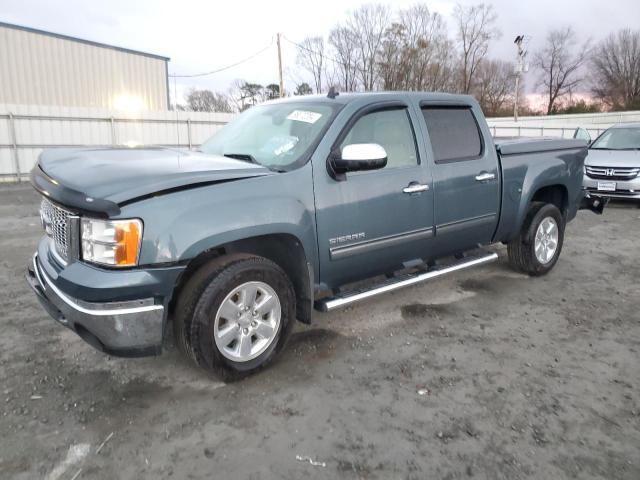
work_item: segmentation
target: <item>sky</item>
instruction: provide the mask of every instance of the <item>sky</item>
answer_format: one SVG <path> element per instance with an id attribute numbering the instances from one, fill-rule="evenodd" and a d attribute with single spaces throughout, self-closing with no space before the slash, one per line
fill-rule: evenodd
<path id="1" fill-rule="evenodd" d="M 303 0 L 265 1 L 197 0 L 111 0 L 107 1 L 83 0 L 0 0 L 0 21 L 17 24 L 170 57 L 169 74 L 192 74 L 213 70 L 233 64 L 264 50 L 249 61 L 214 75 L 191 79 L 176 79 L 175 91 L 180 99 L 191 86 L 226 92 L 234 80 L 241 79 L 261 84 L 278 83 L 276 31 L 285 35 L 282 43 L 285 90 L 292 90 L 296 84 L 311 79 L 295 64 L 296 47 L 286 39 L 299 43 L 305 36 L 322 35 L 327 36 L 330 29 L 367 0 L 328 0 L 310 2 Z M 490 56 L 507 60 L 515 60 L 513 40 L 517 34 L 524 34 L 531 38 L 528 49 L 532 53 L 543 44 L 546 33 L 551 29 L 571 25 L 583 42 L 588 38 L 598 41 L 610 33 L 626 27 L 637 28 L 637 21 L 640 17 L 640 0 L 484 0 L 496 9 L 502 37 L 491 45 Z M 456 3 L 473 4 L 479 2 L 472 0 L 425 0 L 426 5 L 444 16 L 453 35 L 453 22 L 450 16 Z M 397 9 L 415 4 L 417 0 L 395 0 L 384 2 Z M 535 74 L 531 71 L 526 78 L 527 92 L 535 91 Z M 170 89 L 173 97 L 174 87 L 172 80 Z"/>

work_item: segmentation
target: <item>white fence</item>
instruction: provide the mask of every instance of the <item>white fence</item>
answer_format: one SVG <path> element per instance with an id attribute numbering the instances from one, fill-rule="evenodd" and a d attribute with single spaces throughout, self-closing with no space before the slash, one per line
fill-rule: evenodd
<path id="1" fill-rule="evenodd" d="M 503 125 L 495 125 L 489 124 L 490 130 L 494 137 L 547 137 L 572 138 L 577 127 L 574 126 L 560 127 L 517 125 L 517 124 L 509 126 Z M 603 131 L 607 129 L 611 125 L 599 125 L 596 127 L 592 126 L 584 127 L 590 134 L 591 138 L 594 139 Z"/>
<path id="2" fill-rule="evenodd" d="M 191 148 L 198 146 L 220 127 L 232 119 L 235 114 L 188 112 L 147 112 L 127 115 L 107 110 L 13 105 L 0 105 L 0 181 L 14 181 L 26 178 L 41 151 L 47 148 L 152 145 Z"/>
<path id="3" fill-rule="evenodd" d="M 16 105 L 0 105 L 0 181 L 13 181 L 26 178 L 41 151 L 48 148 L 77 147 L 152 145 L 192 148 L 197 146 L 223 125 L 231 120 L 236 114 L 188 112 L 146 112 L 133 115 L 106 110 Z M 488 122 L 493 135 L 499 137 L 528 136 L 548 136 L 570 138 L 577 127 L 587 128 L 593 138 L 614 123 L 640 121 L 640 112 L 632 112 L 522 117 L 515 123 L 512 118 L 489 118 Z"/>
<path id="4" fill-rule="evenodd" d="M 526 136 L 545 136 L 571 138 L 576 128 L 581 127 L 587 129 L 593 139 L 606 129 L 617 123 L 640 122 L 640 111 L 631 111 L 627 112 L 619 112 L 588 114 L 580 114 L 520 117 L 517 123 L 512 117 L 492 118 L 486 119 L 494 136 L 501 137 Z"/>

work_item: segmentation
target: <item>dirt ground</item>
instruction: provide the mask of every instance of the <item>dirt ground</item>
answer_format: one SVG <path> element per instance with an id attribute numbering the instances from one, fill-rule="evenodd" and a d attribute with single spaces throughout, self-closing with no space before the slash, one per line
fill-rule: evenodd
<path id="1" fill-rule="evenodd" d="M 23 271 L 41 234 L 36 196 L 28 186 L 0 186 L 0 479 L 128 479 L 151 478 L 206 479 L 463 479 L 640 479 L 640 208 L 615 204 L 601 217 L 583 211 L 568 227 L 562 258 L 549 276 L 534 279 L 508 270 L 505 248 L 499 246 L 500 262 L 385 296 L 339 312 L 316 315 L 313 327 L 298 326 L 285 353 L 265 372 L 238 383 L 224 384 L 194 368 L 170 345 L 161 357 L 132 360 L 111 358 L 95 351 L 46 315 L 25 283 Z"/>

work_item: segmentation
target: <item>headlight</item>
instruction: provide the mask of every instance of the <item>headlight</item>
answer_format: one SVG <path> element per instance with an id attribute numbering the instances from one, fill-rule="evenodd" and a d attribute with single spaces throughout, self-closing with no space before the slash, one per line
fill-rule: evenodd
<path id="1" fill-rule="evenodd" d="M 118 220 L 103 220 L 84 218 L 81 221 L 82 259 L 93 263 L 123 267 L 134 266 L 138 263 L 143 227 L 142 221 L 138 219 Z"/>

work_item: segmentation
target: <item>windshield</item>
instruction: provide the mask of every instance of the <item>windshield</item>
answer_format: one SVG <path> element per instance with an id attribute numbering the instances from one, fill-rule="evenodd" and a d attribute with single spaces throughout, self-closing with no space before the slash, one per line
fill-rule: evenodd
<path id="1" fill-rule="evenodd" d="M 640 128 L 613 128 L 604 132 L 599 138 L 594 141 L 591 148 L 596 149 L 619 150 L 640 150 Z"/>
<path id="2" fill-rule="evenodd" d="M 324 129 L 337 111 L 338 104 L 301 102 L 299 103 L 282 103 L 259 105 L 251 108 L 221 129 L 202 145 L 201 149 L 204 153 L 222 155 L 254 162 L 274 170 L 288 170 L 306 161 L 317 144 Z"/>

